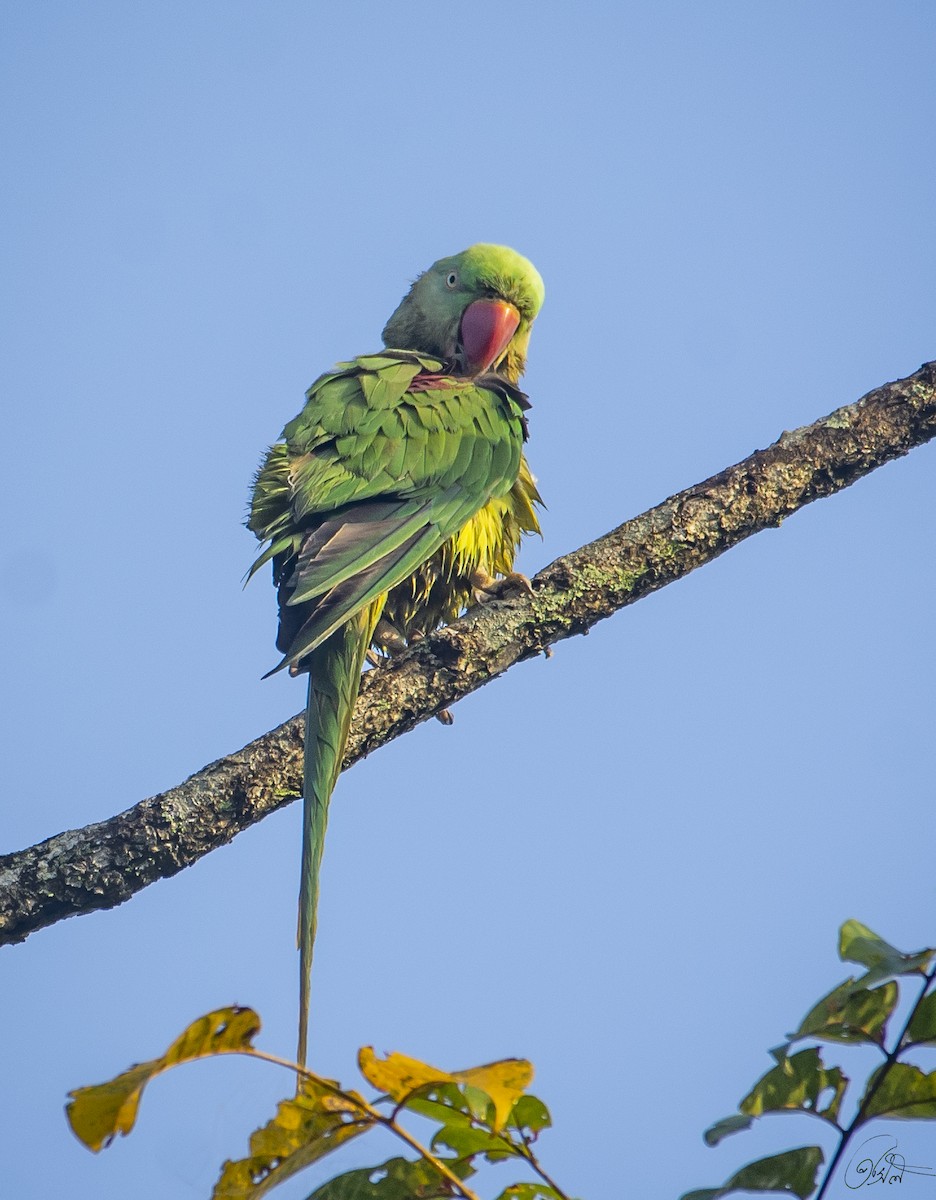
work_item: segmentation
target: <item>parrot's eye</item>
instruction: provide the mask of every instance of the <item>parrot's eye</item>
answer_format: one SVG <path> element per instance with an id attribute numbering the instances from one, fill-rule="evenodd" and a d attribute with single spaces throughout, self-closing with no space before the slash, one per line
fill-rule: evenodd
<path id="1" fill-rule="evenodd" d="M 446 285 L 449 289 L 453 289 L 457 286 L 458 278 L 456 271 L 451 271 L 446 278 Z"/>

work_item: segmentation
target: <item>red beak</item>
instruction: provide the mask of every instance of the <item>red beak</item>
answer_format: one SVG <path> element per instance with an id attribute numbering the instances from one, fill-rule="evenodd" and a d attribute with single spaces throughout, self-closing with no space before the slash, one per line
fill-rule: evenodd
<path id="1" fill-rule="evenodd" d="M 460 341 L 464 366 L 466 375 L 473 376 L 485 372 L 501 357 L 519 325 L 520 318 L 518 310 L 511 304 L 503 300 L 481 299 L 471 303 L 463 314 L 460 329 Z"/>

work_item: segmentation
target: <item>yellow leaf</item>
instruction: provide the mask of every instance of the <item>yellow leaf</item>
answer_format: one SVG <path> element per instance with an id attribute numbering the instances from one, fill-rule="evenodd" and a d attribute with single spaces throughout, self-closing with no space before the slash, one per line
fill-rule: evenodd
<path id="1" fill-rule="evenodd" d="M 279 1104 L 274 1119 L 251 1135 L 248 1158 L 225 1163 L 211 1200 L 257 1200 L 284 1180 L 314 1162 L 373 1125 L 375 1118 L 368 1113 L 362 1097 L 354 1092 L 339 1092 L 336 1085 L 313 1076 L 303 1078 L 296 1096 Z"/>
<path id="2" fill-rule="evenodd" d="M 497 1062 L 455 1073 L 457 1079 L 484 1092 L 490 1097 L 495 1109 L 495 1118 L 492 1128 L 498 1134 L 504 1127 L 514 1106 L 531 1082 L 534 1074 L 533 1067 L 529 1061 L 520 1059 L 506 1059 Z"/>
<path id="3" fill-rule="evenodd" d="M 172 1044 L 162 1057 L 136 1065 L 107 1083 L 78 1089 L 70 1093 L 70 1100 L 66 1108 L 67 1117 L 76 1136 L 93 1151 L 98 1151 L 118 1134 L 128 1134 L 134 1125 L 142 1090 L 153 1077 L 172 1066 L 206 1056 L 247 1049 L 260 1028 L 260 1018 L 251 1008 L 228 1007 L 210 1013 L 193 1022 Z"/>
<path id="4" fill-rule="evenodd" d="M 388 1094 L 397 1102 L 404 1100 L 416 1090 L 433 1085 L 458 1082 L 454 1075 L 399 1053 L 391 1053 L 383 1060 L 378 1059 L 372 1047 L 364 1047 L 359 1051 L 358 1060 L 361 1073 L 377 1089 Z"/>
<path id="5" fill-rule="evenodd" d="M 383 1060 L 377 1058 L 372 1047 L 363 1047 L 359 1052 L 359 1067 L 365 1078 L 380 1091 L 388 1093 L 395 1101 L 402 1102 L 417 1090 L 447 1083 L 464 1084 L 484 1092 L 491 1100 L 495 1113 L 492 1129 L 496 1134 L 502 1130 L 513 1107 L 533 1078 L 533 1064 L 521 1059 L 508 1059 L 461 1071 L 447 1072 L 398 1053 L 391 1053 Z"/>

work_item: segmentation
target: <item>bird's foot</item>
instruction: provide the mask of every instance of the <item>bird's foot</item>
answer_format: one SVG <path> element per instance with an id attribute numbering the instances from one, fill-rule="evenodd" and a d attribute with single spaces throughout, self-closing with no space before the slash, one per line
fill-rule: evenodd
<path id="1" fill-rule="evenodd" d="M 372 667 L 379 665 L 383 658 L 392 658 L 404 652 L 407 648 L 408 644 L 406 639 L 398 629 L 385 619 L 381 618 L 376 625 L 373 636 L 373 642 L 377 648 L 372 647 L 366 653 L 366 658 Z"/>
<path id="2" fill-rule="evenodd" d="M 470 580 L 476 602 L 483 603 L 488 601 L 515 598 L 526 594 L 533 595 L 533 590 L 529 578 L 521 573 L 511 572 L 498 579 L 479 569 L 473 572 Z"/>

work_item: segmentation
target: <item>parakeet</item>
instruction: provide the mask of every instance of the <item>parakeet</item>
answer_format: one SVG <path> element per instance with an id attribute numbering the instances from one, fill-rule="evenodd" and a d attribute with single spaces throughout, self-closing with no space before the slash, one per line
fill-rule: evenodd
<path id="1" fill-rule="evenodd" d="M 279 601 L 278 667 L 309 674 L 304 753 L 304 815 L 298 937 L 300 953 L 299 1064 L 306 1061 L 310 979 L 322 852 L 330 798 L 339 772 L 365 657 L 371 645 L 390 653 L 456 616 L 480 594 L 496 592 L 495 577 L 510 573 L 522 534 L 540 530 L 534 506 L 542 502 L 522 452 L 529 402 L 516 385 L 524 369 L 531 329 L 545 296 L 541 277 L 529 261 L 508 247 L 480 243 L 437 262 L 417 278 L 383 330 L 384 351 L 338 364 L 309 387 L 304 408 L 270 449 L 255 478 L 247 525 L 266 546 L 249 573 L 271 561 Z"/>

